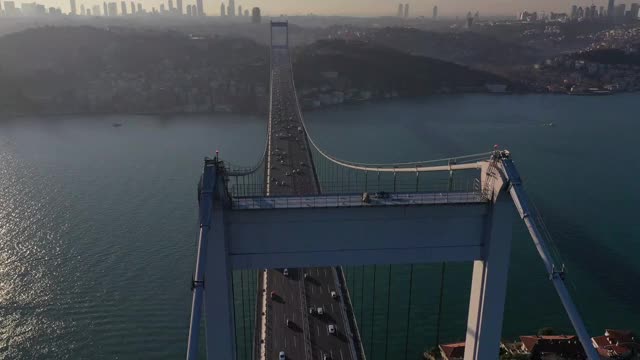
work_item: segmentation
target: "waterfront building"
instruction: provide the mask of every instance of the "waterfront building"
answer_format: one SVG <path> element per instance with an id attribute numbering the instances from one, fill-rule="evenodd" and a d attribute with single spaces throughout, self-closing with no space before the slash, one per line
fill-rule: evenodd
<path id="1" fill-rule="evenodd" d="M 432 12 L 432 19 L 435 20 L 437 19 L 438 13 L 438 6 L 434 6 Z"/>
<path id="2" fill-rule="evenodd" d="M 404 6 L 404 18 L 408 18 L 409 16 L 409 5 L 407 2 Z"/>
<path id="3" fill-rule="evenodd" d="M 220 10 L 220 15 L 221 17 L 225 17 L 226 15 L 226 9 L 224 3 L 221 3 Z"/>
<path id="4" fill-rule="evenodd" d="M 634 18 L 634 19 L 639 17 L 640 5 L 640 4 L 636 3 L 632 3 L 630 6 L 630 17 Z"/>
<path id="5" fill-rule="evenodd" d="M 240 5 L 238 6 L 238 10 L 237 14 L 238 16 L 242 16 L 243 15 L 242 6 Z"/>
<path id="6" fill-rule="evenodd" d="M 142 13 L 144 12 L 142 6 L 141 2 L 140 4 L 139 2 L 137 5 L 137 13 Z"/>
<path id="7" fill-rule="evenodd" d="M 205 15 L 203 5 L 203 0 L 196 0 L 196 12 L 197 16 L 203 16 Z"/>
<path id="8" fill-rule="evenodd" d="M 404 16 L 403 15 L 403 4 L 401 3 L 399 4 L 398 5 L 397 16 L 400 17 Z"/>
<path id="9" fill-rule="evenodd" d="M 70 15 L 75 15 L 77 14 L 76 1 L 77 0 L 70 0 Z"/>
<path id="10" fill-rule="evenodd" d="M 123 16 L 127 15 L 127 5 L 125 1 L 121 1 L 121 15 Z"/>
<path id="11" fill-rule="evenodd" d="M 183 15 L 183 0 L 177 0 L 176 3 L 176 10 L 178 15 Z"/>
<path id="12" fill-rule="evenodd" d="M 92 15 L 95 16 L 100 16 L 101 14 L 100 6 L 98 5 L 93 5 L 92 8 Z"/>
<path id="13" fill-rule="evenodd" d="M 108 16 L 113 17 L 117 16 L 118 15 L 117 8 L 117 3 L 113 2 L 110 2 L 108 5 Z"/>

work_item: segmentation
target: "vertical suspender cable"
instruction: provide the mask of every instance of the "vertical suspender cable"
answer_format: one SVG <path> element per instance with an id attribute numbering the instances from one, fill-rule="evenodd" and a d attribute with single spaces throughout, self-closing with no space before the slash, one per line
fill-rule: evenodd
<path id="1" fill-rule="evenodd" d="M 363 321 L 363 313 L 364 293 L 364 276 L 365 266 L 363 265 L 361 269 L 361 289 L 360 314 L 360 318 L 361 324 Z"/>
<path id="2" fill-rule="evenodd" d="M 243 334 L 244 338 L 243 340 L 244 344 L 243 345 L 245 357 L 246 357 L 247 351 L 247 336 L 246 332 L 247 328 L 246 323 L 246 309 L 245 304 L 246 302 L 245 291 L 244 270 L 240 270 L 241 284 L 241 293 L 242 307 L 243 317 L 242 315 L 243 323 Z"/>
<path id="3" fill-rule="evenodd" d="M 392 265 L 389 265 L 388 273 L 388 277 L 387 292 L 388 290 L 387 299 L 387 303 L 386 324 L 386 329 L 385 348 L 385 360 L 387 359 L 388 353 L 388 348 L 389 326 L 389 322 L 390 302 L 391 272 Z"/>
<path id="4" fill-rule="evenodd" d="M 409 339 L 410 323 L 410 319 L 412 300 L 412 293 L 413 277 L 414 265 L 412 264 L 410 269 L 409 286 L 409 296 L 407 314 L 406 330 L 405 347 L 405 360 L 409 359 L 408 358 L 408 347 Z"/>
<path id="5" fill-rule="evenodd" d="M 233 301 L 232 300 L 233 306 L 233 312 L 234 316 L 237 315 L 235 300 L 236 299 L 235 284 L 236 278 L 232 272 L 232 279 L 231 283 L 232 287 Z M 238 341 L 237 336 L 238 338 L 238 332 L 236 332 L 235 341 L 235 351 L 237 355 L 238 353 Z M 236 321 L 234 325 L 235 326 L 237 327 L 237 320 Z"/>
<path id="6" fill-rule="evenodd" d="M 374 341 L 375 317 L 375 306 L 376 292 L 375 294 L 376 288 L 376 277 L 377 265 L 374 265 L 373 276 L 372 302 L 371 323 L 371 329 L 370 352 L 370 359 L 373 360 Z"/>

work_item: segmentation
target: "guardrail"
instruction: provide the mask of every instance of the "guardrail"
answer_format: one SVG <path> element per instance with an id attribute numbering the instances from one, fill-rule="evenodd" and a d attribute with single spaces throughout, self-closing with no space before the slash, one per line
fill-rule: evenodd
<path id="1" fill-rule="evenodd" d="M 303 278 L 299 281 L 300 287 L 301 300 L 302 308 L 302 318 L 304 339 L 305 353 L 305 357 L 310 360 L 313 358 L 311 350 L 310 329 L 308 319 L 306 295 L 305 280 L 303 274 Z M 303 273 L 305 269 L 299 269 L 297 270 Z"/>
<path id="2" fill-rule="evenodd" d="M 343 311 L 343 315 L 349 326 L 349 334 L 347 335 L 351 338 L 351 342 L 352 360 L 366 360 L 366 353 L 365 353 L 355 315 L 353 312 L 353 307 L 342 267 L 339 266 L 331 269 L 333 269 L 336 284 L 336 288 L 340 289 L 342 302 L 341 302 L 344 306 L 342 310 Z"/>
<path id="3" fill-rule="evenodd" d="M 371 194 L 369 201 L 363 201 L 363 194 L 337 195 L 297 196 L 265 197 L 237 197 L 232 199 L 232 208 L 239 210 L 289 209 L 302 208 L 328 208 L 361 207 L 401 206 L 424 205 L 432 205 L 478 203 L 488 202 L 482 193 L 472 192 L 441 192 L 437 193 L 382 194 Z"/>

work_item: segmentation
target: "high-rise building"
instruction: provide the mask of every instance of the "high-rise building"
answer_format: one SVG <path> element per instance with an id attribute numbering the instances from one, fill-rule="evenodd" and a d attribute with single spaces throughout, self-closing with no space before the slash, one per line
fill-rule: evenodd
<path id="1" fill-rule="evenodd" d="M 236 12 L 235 5 L 235 0 L 229 0 L 228 5 L 229 3 L 228 7 L 227 16 L 229 16 L 231 17 L 235 16 L 235 10 Z"/>
<path id="2" fill-rule="evenodd" d="M 243 15 L 244 13 L 244 17 L 249 17 L 250 15 L 250 13 L 248 9 L 245 9 Z"/>
<path id="3" fill-rule="evenodd" d="M 609 0 L 608 2 L 608 6 L 607 11 L 608 17 L 612 18 L 615 17 L 615 0 Z"/>
<path id="4" fill-rule="evenodd" d="M 574 20 L 577 19 L 577 5 L 572 5 L 571 9 L 571 13 L 570 18 Z"/>
<path id="5" fill-rule="evenodd" d="M 637 3 L 632 3 L 630 6 L 630 11 L 629 9 L 630 17 L 631 17 L 635 19 L 639 17 L 640 5 Z"/>
<path id="6" fill-rule="evenodd" d="M 261 11 L 259 7 L 254 7 L 252 10 L 252 23 L 258 24 L 261 23 Z"/>
<path id="7" fill-rule="evenodd" d="M 70 15 L 75 15 L 77 14 L 76 1 L 77 0 L 70 0 Z"/>
<path id="8" fill-rule="evenodd" d="M 409 5 L 407 2 L 404 6 L 404 17 L 407 18 L 409 17 Z"/>
<path id="9" fill-rule="evenodd" d="M 624 18 L 626 10 L 626 4 L 620 4 L 615 7 L 615 13 L 614 18 L 622 20 L 620 19 Z"/>
<path id="10" fill-rule="evenodd" d="M 605 11 L 604 6 L 600 6 L 599 11 L 599 17 L 604 17 L 605 15 Z"/>
<path id="11" fill-rule="evenodd" d="M 225 17 L 226 15 L 226 8 L 224 4 L 225 3 L 221 3 L 220 10 L 220 15 L 221 17 Z"/>
<path id="12" fill-rule="evenodd" d="M 581 19 L 585 17 L 585 12 L 584 10 L 581 6 L 579 7 L 578 8 L 576 17 L 579 19 Z"/>
<path id="13" fill-rule="evenodd" d="M 136 9 L 135 4 L 132 0 L 130 3 L 131 10 L 131 14 L 134 15 L 136 14 Z"/>
<path id="14" fill-rule="evenodd" d="M 163 14 L 166 12 L 165 6 L 164 4 L 160 4 L 159 9 L 160 13 Z"/>
<path id="15" fill-rule="evenodd" d="M 101 14 L 100 6 L 98 5 L 93 5 L 92 8 L 92 15 L 95 16 L 100 16 Z"/>
<path id="16" fill-rule="evenodd" d="M 81 4 L 80 7 L 80 15 L 83 16 L 85 15 L 85 9 L 84 4 Z"/>
<path id="17" fill-rule="evenodd" d="M 115 2 L 110 2 L 108 5 L 108 16 L 112 17 L 116 17 L 118 15 L 117 8 L 117 3 Z"/>
<path id="18" fill-rule="evenodd" d="M 243 14 L 242 7 L 240 4 L 238 7 L 238 11 L 237 15 L 240 16 L 244 15 Z"/>
<path id="19" fill-rule="evenodd" d="M 174 8 L 173 4 L 173 0 L 168 0 L 168 10 L 169 12 L 173 12 Z"/>
<path id="20" fill-rule="evenodd" d="M 138 13 L 142 14 L 143 12 L 142 4 L 140 3 L 138 3 L 137 6 L 137 13 Z"/>
<path id="21" fill-rule="evenodd" d="M 203 0 L 196 0 L 196 15 L 199 16 L 204 16 Z"/>
<path id="22" fill-rule="evenodd" d="M 5 15 L 8 16 L 17 16 L 18 14 L 14 1 L 5 1 L 4 3 Z"/>
<path id="23" fill-rule="evenodd" d="M 121 1 L 121 15 L 123 16 L 127 15 L 127 5 L 125 1 Z"/>
<path id="24" fill-rule="evenodd" d="M 187 5 L 186 10 L 186 15 L 188 16 L 192 16 L 192 7 L 191 5 Z"/>
<path id="25" fill-rule="evenodd" d="M 397 16 L 400 17 L 404 16 L 403 15 L 403 10 L 404 8 L 402 3 L 401 3 L 399 4 L 398 5 Z"/>
<path id="26" fill-rule="evenodd" d="M 434 6 L 433 8 L 432 15 L 433 20 L 436 20 L 438 16 L 438 6 Z"/>
<path id="27" fill-rule="evenodd" d="M 177 5 L 177 12 L 179 15 L 183 15 L 183 2 L 182 0 L 178 0 L 176 1 Z"/>

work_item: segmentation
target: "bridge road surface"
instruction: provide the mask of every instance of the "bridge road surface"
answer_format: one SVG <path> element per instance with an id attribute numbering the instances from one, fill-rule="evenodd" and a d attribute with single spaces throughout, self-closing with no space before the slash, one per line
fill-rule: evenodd
<path id="1" fill-rule="evenodd" d="M 288 360 L 325 360 L 321 357 L 325 354 L 330 355 L 329 359 L 352 360 L 350 342 L 344 334 L 348 324 L 341 310 L 340 297 L 336 300 L 331 298 L 330 291 L 336 290 L 333 268 L 307 268 L 303 269 L 289 269 L 289 276 L 284 276 L 282 269 L 268 270 L 267 292 L 270 314 L 268 326 L 272 329 L 267 338 L 267 360 L 277 360 L 280 351 L 285 351 Z M 270 128 L 269 138 L 270 144 L 267 156 L 267 178 L 270 196 L 299 195 L 311 195 L 319 193 L 319 186 L 314 173 L 313 164 L 308 148 L 308 144 L 298 111 L 290 69 L 289 53 L 287 49 L 272 49 L 272 90 Z M 305 329 L 303 315 L 308 318 L 311 359 L 307 358 L 305 347 Z M 310 306 L 324 308 L 324 316 L 309 315 Z M 328 324 L 335 324 L 338 330 L 336 336 L 328 333 Z M 302 288 L 305 288 L 307 308 L 302 308 Z M 278 294 L 274 300 L 270 298 L 271 290 Z M 311 276 L 306 282 L 303 275 L 305 271 Z M 286 319 L 291 321 L 291 326 L 287 328 Z"/>

